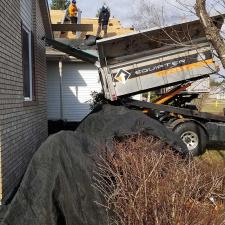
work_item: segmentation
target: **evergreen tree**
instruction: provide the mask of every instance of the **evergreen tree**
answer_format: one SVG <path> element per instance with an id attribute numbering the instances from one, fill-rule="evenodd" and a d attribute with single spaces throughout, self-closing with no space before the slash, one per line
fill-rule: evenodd
<path id="1" fill-rule="evenodd" d="M 69 4 L 70 2 L 70 0 L 52 0 L 51 7 L 52 10 L 65 10 Z"/>

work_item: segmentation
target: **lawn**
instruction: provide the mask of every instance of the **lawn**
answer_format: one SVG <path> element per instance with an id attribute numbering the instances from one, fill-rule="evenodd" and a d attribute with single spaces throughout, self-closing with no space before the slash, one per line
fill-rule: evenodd
<path id="1" fill-rule="evenodd" d="M 225 107 L 225 100 L 208 99 L 204 102 L 204 103 L 201 110 L 203 112 L 207 112 L 219 115 L 224 115 L 223 110 Z"/>
<path id="2" fill-rule="evenodd" d="M 212 149 L 210 148 L 206 153 L 201 156 L 200 155 L 200 159 L 206 160 L 213 164 L 218 162 L 221 163 L 221 162 L 225 164 L 225 145 L 223 149 L 220 148 L 216 149 Z"/>
<path id="3" fill-rule="evenodd" d="M 208 150 L 201 158 L 212 161 L 212 162 L 223 161 L 225 165 L 225 144 L 223 145 L 219 145 L 213 144 L 215 145 L 210 145 L 208 148 Z M 204 103 L 201 105 L 203 105 L 201 110 L 202 112 L 206 112 L 218 115 L 224 115 L 225 101 L 225 100 L 207 99 L 206 99 Z"/>

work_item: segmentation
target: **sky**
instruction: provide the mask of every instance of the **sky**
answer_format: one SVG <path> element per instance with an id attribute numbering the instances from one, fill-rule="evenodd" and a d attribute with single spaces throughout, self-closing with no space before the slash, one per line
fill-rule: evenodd
<path id="1" fill-rule="evenodd" d="M 136 23 L 135 22 L 134 14 L 141 14 L 141 12 L 138 12 L 138 5 L 144 0 L 132 0 L 134 1 L 128 0 L 77 0 L 77 6 L 81 9 L 82 13 L 82 17 L 95 17 L 96 15 L 97 10 L 105 3 L 110 8 L 111 12 L 111 16 L 115 16 L 114 17 L 119 19 L 124 27 L 131 26 Z M 161 7 L 163 5 L 168 8 L 172 8 L 174 7 L 170 4 L 166 4 L 167 1 L 173 2 L 176 0 L 147 0 L 145 1 L 149 2 L 157 7 Z M 168 10 L 169 13 L 173 13 L 172 10 Z M 50 2 L 51 4 L 51 0 L 47 0 Z M 186 0 L 189 1 L 194 1 L 192 0 Z"/>
<path id="2" fill-rule="evenodd" d="M 80 9 L 82 12 L 82 17 L 95 17 L 98 10 L 103 4 L 104 2 L 110 7 L 111 11 L 111 16 L 113 16 L 120 19 L 122 23 L 122 25 L 127 26 L 131 26 L 133 22 L 132 21 L 129 11 L 133 11 L 130 9 L 132 8 L 129 0 L 110 0 L 112 1 L 106 0 L 77 0 L 77 5 Z M 51 3 L 51 0 L 49 0 L 49 3 Z"/>
<path id="3" fill-rule="evenodd" d="M 109 1 L 99 0 L 77 0 L 78 7 L 82 10 L 82 16 L 85 17 L 95 17 L 97 10 L 103 5 L 104 1 L 109 7 L 111 11 L 111 16 L 113 16 L 120 19 L 123 25 L 130 25 L 132 24 L 132 20 L 128 17 L 132 17 L 130 15 L 131 8 L 132 8 L 129 0 L 113 0 Z"/>
<path id="4" fill-rule="evenodd" d="M 111 11 L 111 15 L 119 19 L 124 27 L 128 27 L 134 25 L 135 25 L 135 20 L 134 15 L 143 14 L 142 11 L 138 12 L 138 5 L 142 4 L 142 2 L 147 2 L 147 4 L 155 5 L 156 11 L 164 7 L 164 11 L 166 15 L 166 20 L 170 23 L 175 22 L 179 18 L 183 18 L 189 14 L 188 10 L 183 10 L 185 6 L 182 6 L 176 2 L 179 1 L 183 3 L 183 4 L 192 5 L 195 3 L 195 0 L 184 0 L 186 1 L 180 0 L 77 0 L 77 6 L 81 9 L 82 13 L 82 17 L 95 17 L 98 9 L 105 3 L 108 5 Z M 217 0 L 208 0 L 207 2 L 209 3 Z M 50 4 L 52 0 L 48 0 Z"/>

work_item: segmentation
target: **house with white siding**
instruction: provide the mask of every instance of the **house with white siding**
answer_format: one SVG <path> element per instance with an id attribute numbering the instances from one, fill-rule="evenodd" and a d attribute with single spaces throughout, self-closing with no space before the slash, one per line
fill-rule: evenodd
<path id="1" fill-rule="evenodd" d="M 92 92 L 101 92 L 101 86 L 98 72 L 97 68 L 93 65 L 75 58 L 71 57 L 64 53 L 57 51 L 48 48 L 47 53 L 47 82 L 48 104 L 48 120 L 53 121 L 80 122 L 90 111 L 90 106 L 89 101 L 91 100 L 91 96 Z"/>
<path id="2" fill-rule="evenodd" d="M 9 197 L 19 183 L 33 154 L 48 136 L 47 121 L 47 86 L 45 46 L 44 35 L 52 39 L 52 35 L 48 4 L 48 0 L 9 0 L 7 1 L 0 1 L 0 92 L 0 202 L 4 203 Z"/>
<path id="3" fill-rule="evenodd" d="M 55 121 L 78 122 L 85 118 L 90 111 L 90 105 L 89 103 L 92 98 L 91 95 L 92 92 L 100 92 L 102 88 L 100 81 L 97 67 L 93 65 L 70 56 L 65 53 L 55 50 L 49 47 L 46 52 L 47 58 L 47 82 L 48 104 L 48 117 L 49 121 Z M 55 36 L 56 40 L 70 46 L 76 46 L 83 50 L 87 50 L 92 54 L 96 55 L 98 51 L 94 48 L 85 48 L 81 39 L 77 40 L 77 37 L 71 32 L 65 32 L 60 36 L 58 31 Z M 123 28 L 119 20 L 115 18 L 111 18 L 109 21 L 108 34 L 109 37 L 125 34 L 132 32 L 134 28 Z M 98 27 L 98 18 L 81 18 L 81 24 L 89 24 L 93 25 L 93 30 L 89 32 L 81 32 L 80 37 L 84 37 L 86 35 L 96 35 Z M 51 10 L 51 19 L 54 24 L 62 23 L 66 11 L 61 10 Z"/>

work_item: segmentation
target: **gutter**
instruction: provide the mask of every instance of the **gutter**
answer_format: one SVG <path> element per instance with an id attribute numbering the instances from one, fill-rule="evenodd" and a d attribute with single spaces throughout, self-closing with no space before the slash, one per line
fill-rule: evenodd
<path id="1" fill-rule="evenodd" d="M 93 55 L 89 53 L 74 47 L 69 45 L 64 44 L 58 41 L 51 39 L 47 37 L 44 38 L 47 44 L 53 47 L 53 48 L 65 53 L 76 58 L 81 60 L 92 64 L 98 67 L 98 57 Z"/>

